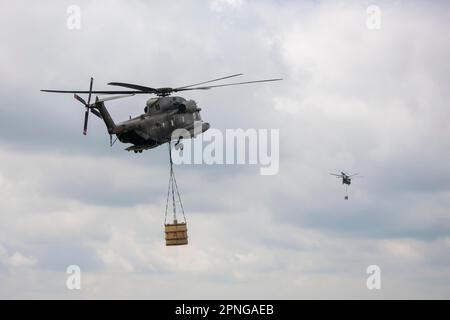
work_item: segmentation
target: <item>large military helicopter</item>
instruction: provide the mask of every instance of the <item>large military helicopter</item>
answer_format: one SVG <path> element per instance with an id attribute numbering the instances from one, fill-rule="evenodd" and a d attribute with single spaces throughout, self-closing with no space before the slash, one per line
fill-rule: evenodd
<path id="1" fill-rule="evenodd" d="M 345 173 L 345 172 L 340 171 L 342 172 L 339 174 L 334 173 L 330 173 L 330 175 L 336 176 L 337 178 L 342 179 L 342 184 L 346 185 L 346 194 L 344 198 L 346 200 L 348 200 L 348 186 L 350 186 L 352 178 L 358 175 L 359 175 L 359 173 L 351 174 L 350 175 Z"/>
<path id="2" fill-rule="evenodd" d="M 89 114 L 92 113 L 104 121 L 110 136 L 110 145 L 114 144 L 111 136 L 116 135 L 117 139 L 124 143 L 131 143 L 132 145 L 124 150 L 140 153 L 144 150 L 151 149 L 171 141 L 173 131 L 177 129 L 187 129 L 193 138 L 196 133 L 193 126 L 198 122 L 201 126 L 199 132 L 204 132 L 210 128 L 209 123 L 202 121 L 199 108 L 194 100 L 187 100 L 178 96 L 169 96 L 173 93 L 191 90 L 207 90 L 212 88 L 256 83 L 278 81 L 283 79 L 268 79 L 208 86 L 201 85 L 243 75 L 241 73 L 189 85 L 174 88 L 168 87 L 157 88 L 121 82 L 111 82 L 107 85 L 123 87 L 131 90 L 93 90 L 93 78 L 90 79 L 89 91 L 77 90 L 40 90 L 44 92 L 61 93 L 73 93 L 75 99 L 82 103 L 86 108 L 84 120 L 83 134 L 87 135 L 87 131 Z M 143 114 L 125 121 L 116 124 L 105 106 L 106 101 L 134 96 L 138 94 L 155 94 L 157 98 L 150 98 L 146 103 Z M 92 94 L 110 95 L 104 98 L 95 97 L 95 101 L 91 103 Z M 182 148 L 181 135 L 174 146 Z M 88 94 L 87 102 L 77 94 Z"/>
<path id="3" fill-rule="evenodd" d="M 359 173 L 349 175 L 344 172 L 339 173 L 341 174 L 330 173 L 330 175 L 336 176 L 338 178 L 342 179 L 342 184 L 350 185 L 352 177 L 359 175 Z"/>

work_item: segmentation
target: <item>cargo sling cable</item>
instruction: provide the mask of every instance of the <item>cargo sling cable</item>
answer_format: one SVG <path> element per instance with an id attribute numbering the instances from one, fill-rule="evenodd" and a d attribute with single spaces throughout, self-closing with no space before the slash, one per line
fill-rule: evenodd
<path id="1" fill-rule="evenodd" d="M 185 245 L 188 243 L 187 238 L 187 226 L 186 219 L 183 206 L 179 192 L 173 168 L 172 151 L 171 145 L 169 142 L 170 175 L 166 202 L 165 217 L 165 232 L 166 244 L 167 246 L 178 245 Z M 173 217 L 173 223 L 167 223 L 167 218 L 169 206 L 170 197 L 172 201 Z M 177 207 L 177 199 L 183 216 L 184 223 L 178 223 L 176 207 Z"/>

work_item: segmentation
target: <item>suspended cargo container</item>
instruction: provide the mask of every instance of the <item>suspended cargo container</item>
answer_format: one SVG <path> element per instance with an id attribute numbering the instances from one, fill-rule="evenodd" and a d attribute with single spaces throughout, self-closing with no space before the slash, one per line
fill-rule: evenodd
<path id="1" fill-rule="evenodd" d="M 171 147 L 169 143 L 170 170 L 170 174 L 169 185 L 167 195 L 165 216 L 165 220 L 164 224 L 165 228 L 165 236 L 166 246 L 188 245 L 187 225 L 184 210 L 176 181 L 175 175 L 173 169 L 173 164 L 171 154 Z M 167 223 L 167 217 L 169 210 L 170 203 L 171 203 L 173 215 L 173 223 Z M 177 202 L 182 214 L 184 222 L 178 224 L 177 215 Z"/>
<path id="2" fill-rule="evenodd" d="M 179 223 L 175 219 L 173 224 L 165 224 L 165 232 L 166 246 L 186 245 L 188 244 L 187 225 L 186 223 Z"/>

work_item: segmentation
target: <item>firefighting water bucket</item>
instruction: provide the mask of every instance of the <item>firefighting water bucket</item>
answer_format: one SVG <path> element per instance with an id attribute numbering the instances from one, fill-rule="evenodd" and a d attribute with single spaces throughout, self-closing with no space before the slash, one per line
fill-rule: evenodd
<path id="1" fill-rule="evenodd" d="M 188 243 L 187 226 L 186 222 L 182 223 L 178 223 L 176 219 L 175 219 L 173 223 L 174 224 L 165 224 L 165 234 L 166 246 L 170 246 L 187 245 Z"/>

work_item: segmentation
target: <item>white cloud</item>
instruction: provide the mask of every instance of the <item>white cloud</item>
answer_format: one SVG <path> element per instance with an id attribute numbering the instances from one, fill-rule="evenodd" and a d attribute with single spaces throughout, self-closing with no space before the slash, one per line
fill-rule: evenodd
<path id="1" fill-rule="evenodd" d="M 3 264 L 7 266 L 7 267 L 16 268 L 22 268 L 33 267 L 36 265 L 37 261 L 34 257 L 30 256 L 26 256 L 22 254 L 19 252 L 15 252 L 11 254 L 8 253 L 6 249 L 2 246 L 0 244 L 0 265 Z"/>
<path id="2" fill-rule="evenodd" d="M 229 8 L 234 9 L 236 9 L 242 6 L 244 2 L 243 0 L 213 0 L 210 2 L 210 6 L 212 10 L 216 11 L 221 12 Z"/>
<path id="3" fill-rule="evenodd" d="M 34 258 L 30 257 L 23 256 L 23 255 L 17 252 L 16 252 L 9 258 L 9 262 L 12 267 L 29 267 L 34 266 L 36 265 L 36 261 Z"/>

